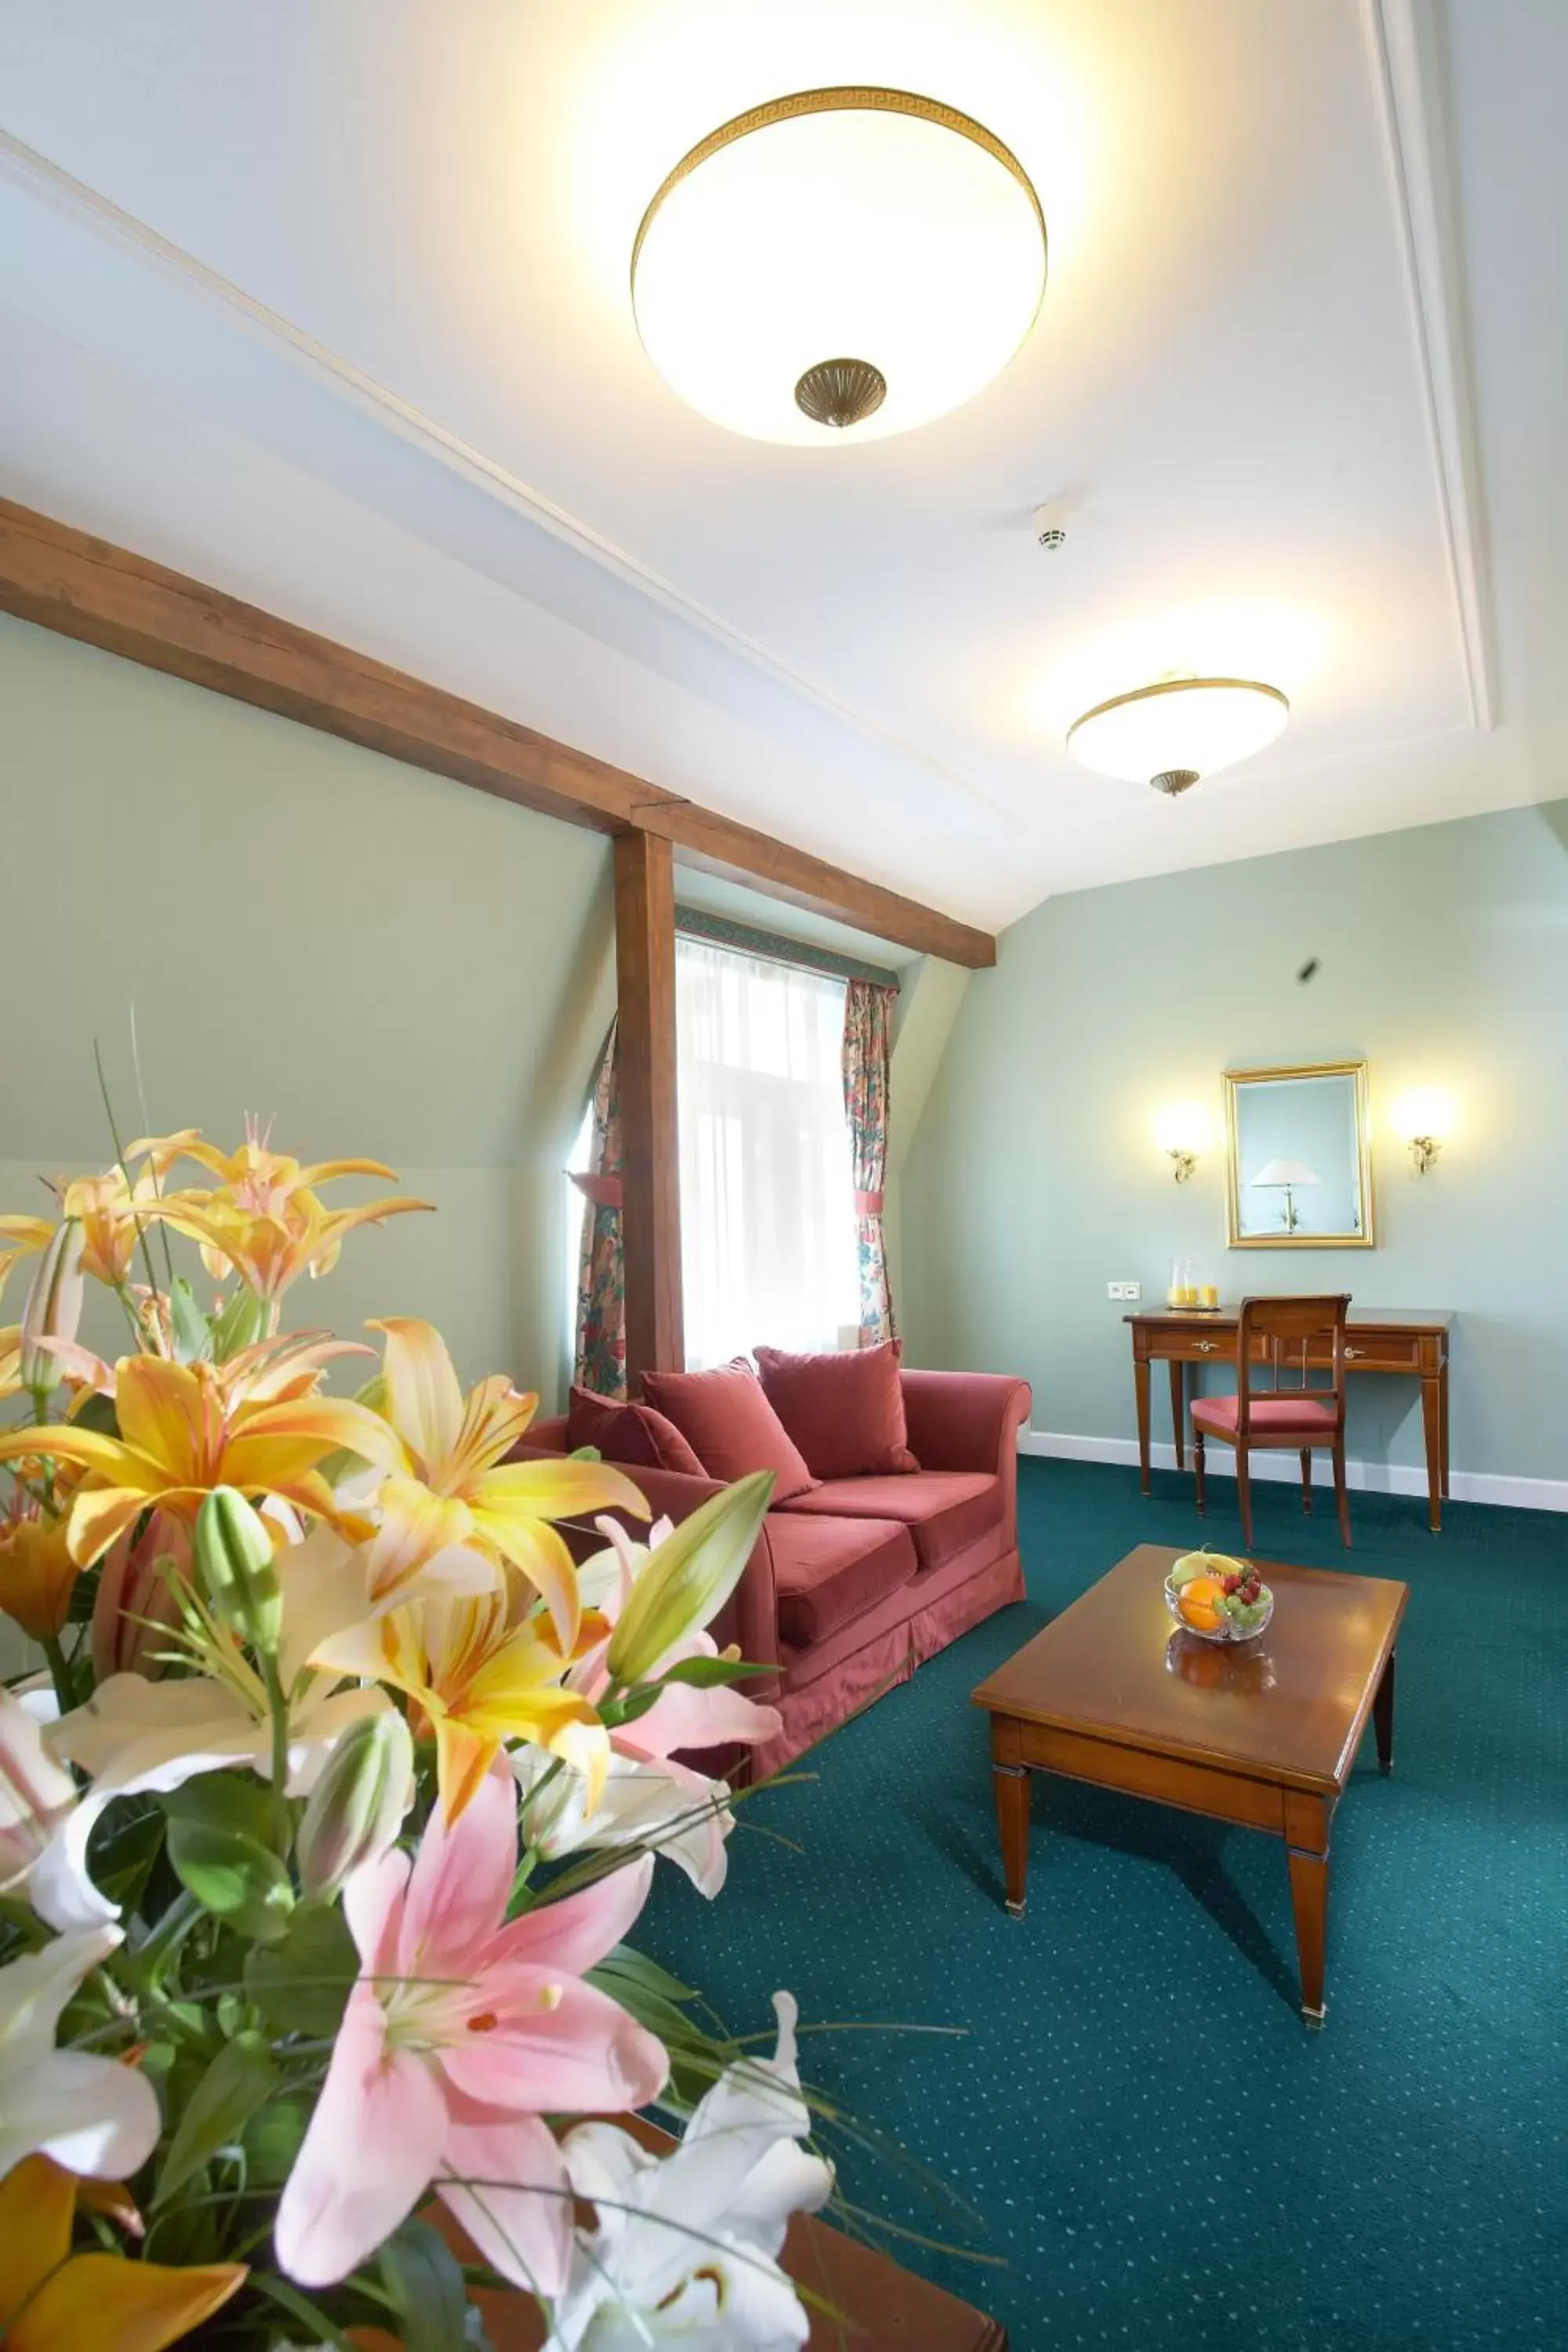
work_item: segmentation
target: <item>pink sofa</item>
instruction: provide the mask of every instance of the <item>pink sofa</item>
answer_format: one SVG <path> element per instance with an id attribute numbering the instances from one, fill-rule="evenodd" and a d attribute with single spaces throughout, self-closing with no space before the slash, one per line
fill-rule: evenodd
<path id="1" fill-rule="evenodd" d="M 774 1704 L 784 1720 L 782 1736 L 756 1754 L 754 1770 L 764 1775 L 794 1759 L 963 1633 L 1024 1594 L 1016 1531 L 1016 1429 L 1028 1419 L 1031 1391 L 1024 1381 L 1008 1376 L 905 1370 L 900 1372 L 910 1445 L 922 1466 L 915 1473 L 833 1480 L 772 1509 L 735 1594 L 711 1630 L 721 1643 L 738 1642 L 743 1657 L 773 1672 L 745 1684 L 748 1696 Z M 656 1513 L 679 1522 L 720 1488 L 708 1478 L 629 1465 L 627 1471 Z M 516 1458 L 564 1449 L 566 1423 L 563 1418 L 539 1422 Z"/>

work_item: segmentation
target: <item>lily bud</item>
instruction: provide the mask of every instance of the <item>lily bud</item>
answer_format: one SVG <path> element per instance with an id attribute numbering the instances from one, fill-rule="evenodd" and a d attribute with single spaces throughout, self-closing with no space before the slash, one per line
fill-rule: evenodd
<path id="1" fill-rule="evenodd" d="M 702 1505 L 651 1550 L 619 1615 L 605 1657 L 606 1668 L 614 1682 L 630 1686 L 648 1680 L 675 1646 L 707 1624 L 738 1584 L 762 1526 L 774 1482 L 772 1472 L 752 1474 Z"/>
<path id="2" fill-rule="evenodd" d="M 190 1530 L 168 1512 L 155 1508 L 139 1538 L 125 1529 L 102 1558 L 89 1636 L 95 1682 L 101 1683 L 116 1673 L 134 1673 L 152 1682 L 163 1675 L 171 1633 L 180 1622 L 179 1604 L 169 1577 L 188 1583 L 193 1570 Z"/>
<path id="3" fill-rule="evenodd" d="M 60 1376 L 59 1363 L 51 1350 L 37 1344 L 45 1339 L 75 1340 L 83 1306 L 82 1232 L 79 1221 L 68 1218 L 58 1226 L 47 1245 L 28 1292 L 20 1324 L 20 1379 L 23 1386 L 36 1392 L 48 1392 L 58 1385 Z"/>
<path id="4" fill-rule="evenodd" d="M 296 1839 L 296 1856 L 303 1893 L 320 1899 L 332 1899 L 353 1871 L 380 1859 L 395 1841 L 415 1796 L 413 1742 L 405 1720 L 394 1708 L 357 1720 L 335 1745 L 307 1803 Z"/>
<path id="5" fill-rule="evenodd" d="M 0 1685 L 0 1890 L 9 1889 L 27 1875 L 74 1805 L 77 1792 L 71 1775 L 50 1757 L 43 1743 L 39 1723 L 9 1691 Z"/>
<path id="6" fill-rule="evenodd" d="M 205 1595 L 218 1622 L 259 1653 L 275 1652 L 281 1629 L 282 1594 L 274 1562 L 272 1541 L 265 1523 L 245 1497 L 232 1487 L 217 1486 L 206 1496 L 198 1512 L 195 1528 L 195 1553 Z"/>

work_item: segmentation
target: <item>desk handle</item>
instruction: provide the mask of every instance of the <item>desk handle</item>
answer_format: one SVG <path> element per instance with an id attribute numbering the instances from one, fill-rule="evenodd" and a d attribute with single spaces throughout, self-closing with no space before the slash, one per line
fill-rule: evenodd
<path id="1" fill-rule="evenodd" d="M 1194 1343 L 1196 1352 L 1205 1354 L 1216 1351 L 1217 1343 L 1206 1340 Z"/>
<path id="2" fill-rule="evenodd" d="M 1343 1350 L 1346 1360 L 1351 1360 L 1363 1356 L 1367 1350 L 1347 1345 Z"/>

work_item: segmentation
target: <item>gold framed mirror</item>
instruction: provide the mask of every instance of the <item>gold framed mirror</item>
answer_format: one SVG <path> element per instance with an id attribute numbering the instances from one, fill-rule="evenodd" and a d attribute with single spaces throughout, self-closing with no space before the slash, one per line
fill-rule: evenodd
<path id="1" fill-rule="evenodd" d="M 1223 1077 L 1226 1117 L 1227 1244 L 1232 1248 L 1368 1247 L 1375 1245 L 1366 1064 L 1364 1060 L 1226 1071 Z"/>

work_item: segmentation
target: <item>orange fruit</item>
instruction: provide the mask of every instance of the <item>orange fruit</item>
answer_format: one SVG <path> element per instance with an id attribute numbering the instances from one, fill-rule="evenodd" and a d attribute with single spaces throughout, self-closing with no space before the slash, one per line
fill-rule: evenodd
<path id="1" fill-rule="evenodd" d="M 1199 1575 L 1190 1580 L 1182 1589 L 1178 1597 L 1178 1608 L 1184 1622 L 1196 1630 L 1209 1632 L 1218 1631 L 1222 1619 L 1216 1604 L 1223 1591 L 1223 1585 L 1219 1580 L 1210 1576 Z"/>

